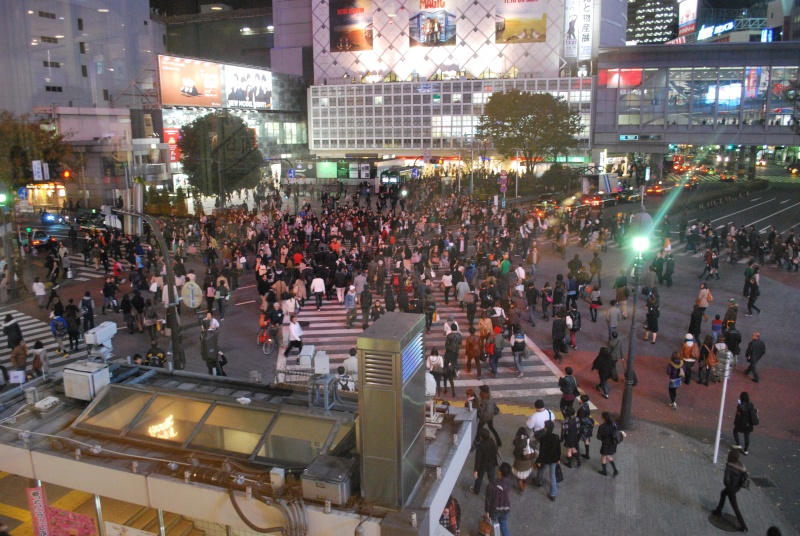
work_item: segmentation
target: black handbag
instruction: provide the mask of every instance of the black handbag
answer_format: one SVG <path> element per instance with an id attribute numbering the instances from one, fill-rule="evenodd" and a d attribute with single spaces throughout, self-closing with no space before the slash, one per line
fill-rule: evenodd
<path id="1" fill-rule="evenodd" d="M 563 476 L 563 472 L 560 464 L 556 464 L 555 470 L 556 482 L 558 483 L 562 482 L 564 478 Z"/>

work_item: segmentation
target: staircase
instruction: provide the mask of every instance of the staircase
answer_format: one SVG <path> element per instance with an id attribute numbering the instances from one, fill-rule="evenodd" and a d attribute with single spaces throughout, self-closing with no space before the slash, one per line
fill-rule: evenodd
<path id="1" fill-rule="evenodd" d="M 159 535 L 159 525 L 158 513 L 156 509 L 144 507 L 121 501 L 104 497 L 102 501 L 103 513 L 103 520 Z M 205 532 L 195 527 L 193 522 L 179 515 L 164 511 L 164 522 L 167 536 L 205 536 Z M 75 509 L 75 512 L 92 517 L 96 514 L 93 498 L 88 500 Z"/>

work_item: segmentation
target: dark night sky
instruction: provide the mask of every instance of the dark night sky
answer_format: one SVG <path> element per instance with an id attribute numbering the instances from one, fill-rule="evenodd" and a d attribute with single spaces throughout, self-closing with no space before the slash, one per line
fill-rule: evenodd
<path id="1" fill-rule="evenodd" d="M 760 3 L 760 2 L 753 0 L 705 0 L 705 3 L 711 7 L 715 8 L 724 9 L 732 9 L 748 7 L 755 4 Z M 698 4 L 703 5 L 704 1 L 702 0 Z"/>
<path id="2" fill-rule="evenodd" d="M 225 3 L 235 9 L 242 9 L 266 7 L 270 7 L 272 3 L 271 0 L 219 0 L 215 1 L 211 0 L 150 0 L 151 7 L 157 9 L 161 14 L 172 15 L 178 15 L 195 14 L 200 12 L 200 6 L 215 3 Z"/>

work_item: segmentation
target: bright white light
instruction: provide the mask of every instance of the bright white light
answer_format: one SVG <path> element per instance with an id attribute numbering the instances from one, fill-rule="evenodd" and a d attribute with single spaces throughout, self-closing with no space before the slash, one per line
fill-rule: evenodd
<path id="1" fill-rule="evenodd" d="M 98 8 L 98 12 L 104 13 L 108 13 L 109 11 L 109 9 L 104 8 L 100 8 L 99 10 Z"/>
<path id="2" fill-rule="evenodd" d="M 641 252 L 646 250 L 649 246 L 649 241 L 647 237 L 639 236 L 633 238 L 633 246 L 635 251 Z"/>

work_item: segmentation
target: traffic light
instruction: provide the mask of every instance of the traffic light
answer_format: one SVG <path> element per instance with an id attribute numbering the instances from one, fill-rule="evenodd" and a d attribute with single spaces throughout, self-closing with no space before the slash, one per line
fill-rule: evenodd
<path id="1" fill-rule="evenodd" d="M 61 177 L 65 180 L 66 180 L 70 179 L 71 175 L 71 171 L 67 170 L 63 170 L 61 173 Z"/>

